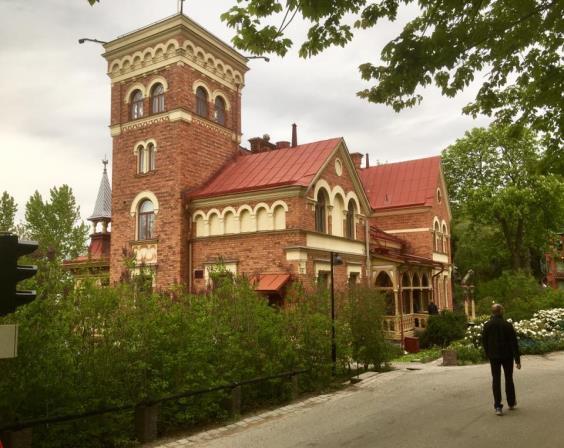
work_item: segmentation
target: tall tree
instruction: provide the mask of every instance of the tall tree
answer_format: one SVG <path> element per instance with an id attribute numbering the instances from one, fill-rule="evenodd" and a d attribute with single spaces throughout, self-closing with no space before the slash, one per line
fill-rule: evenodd
<path id="1" fill-rule="evenodd" d="M 564 69 L 562 64 L 564 39 L 564 2 L 556 0 L 470 0 L 466 1 L 396 0 L 368 1 L 364 0 L 307 1 L 291 0 L 237 0 L 237 4 L 222 16 L 223 20 L 238 32 L 232 42 L 239 48 L 254 54 L 273 53 L 283 56 L 294 43 L 283 34 L 295 16 L 300 16 L 311 25 L 299 52 L 301 57 L 311 57 L 331 46 L 345 46 L 354 37 L 354 29 L 375 28 L 381 20 L 396 20 L 399 7 L 405 4 L 417 3 L 420 11 L 418 16 L 405 25 L 400 34 L 383 48 L 380 55 L 383 65 L 365 63 L 359 66 L 362 79 L 375 82 L 374 86 L 358 92 L 359 96 L 371 102 L 389 105 L 397 111 L 413 106 L 422 100 L 419 88 L 435 84 L 445 96 L 454 97 L 478 77 L 485 79 L 475 99 L 464 108 L 464 113 L 494 115 L 500 122 L 526 124 L 543 133 L 552 153 L 558 155 L 564 128 L 561 109 L 564 102 Z M 274 16 L 280 16 L 278 25 L 273 25 Z"/>
<path id="2" fill-rule="evenodd" d="M 4 191 L 0 200 L 0 231 L 11 232 L 15 230 L 15 217 L 17 210 L 17 206 L 13 197 L 6 191 Z"/>
<path id="3" fill-rule="evenodd" d="M 60 187 L 53 187 L 50 191 L 50 199 L 44 201 L 41 195 L 36 191 L 30 198 L 26 205 L 26 210 L 25 214 L 26 222 L 25 226 L 26 236 L 38 242 L 40 246 L 39 253 L 52 260 L 60 261 L 78 256 L 85 248 L 88 235 L 88 226 L 80 221 L 80 212 L 71 188 L 66 185 Z"/>
<path id="4" fill-rule="evenodd" d="M 443 152 L 443 165 L 452 205 L 458 216 L 457 223 L 467 223 L 453 227 L 463 232 L 466 247 L 468 240 L 485 241 L 491 247 L 501 246 L 498 256 L 508 255 L 507 265 L 514 270 L 531 270 L 531 255 L 541 254 L 549 241 L 551 232 L 561 229 L 564 224 L 564 183 L 559 176 L 552 174 L 543 174 L 540 168 L 543 153 L 533 132 L 526 129 L 517 134 L 513 128 L 492 125 L 489 129 L 475 128 Z M 458 240 L 462 240 L 462 235 L 457 235 Z"/>

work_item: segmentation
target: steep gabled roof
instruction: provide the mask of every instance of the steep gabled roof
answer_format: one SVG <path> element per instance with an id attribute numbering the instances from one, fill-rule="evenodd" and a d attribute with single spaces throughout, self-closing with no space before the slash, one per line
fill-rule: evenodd
<path id="1" fill-rule="evenodd" d="M 95 205 L 93 213 L 87 220 L 93 221 L 106 219 L 109 220 L 111 219 L 111 200 L 112 194 L 106 168 L 107 161 L 105 161 L 103 175 L 101 180 Z"/>
<path id="2" fill-rule="evenodd" d="M 241 192 L 258 190 L 283 186 L 303 186 L 307 188 L 328 158 L 342 141 L 342 137 L 332 139 L 305 144 L 290 148 L 277 149 L 255 154 L 238 156 L 233 162 L 227 165 L 203 187 L 191 194 L 191 198 L 202 198 Z"/>
<path id="3" fill-rule="evenodd" d="M 380 165 L 361 170 L 360 175 L 367 195 L 374 210 L 432 204 L 439 182 L 440 164 L 441 160 L 440 156 Z"/>

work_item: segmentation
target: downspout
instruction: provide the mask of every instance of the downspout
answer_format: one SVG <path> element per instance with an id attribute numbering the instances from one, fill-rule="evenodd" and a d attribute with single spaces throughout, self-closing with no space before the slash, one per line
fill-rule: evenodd
<path id="1" fill-rule="evenodd" d="M 369 222 L 367 217 L 365 217 L 365 236 L 366 258 L 366 277 L 367 287 L 370 288 L 372 284 L 371 277 L 372 272 L 371 271 L 371 264 L 370 245 Z"/>
<path id="2" fill-rule="evenodd" d="M 192 276 L 193 272 L 192 265 L 193 259 L 192 261 L 193 256 L 192 251 L 192 222 L 191 213 L 188 213 L 188 218 L 189 222 L 188 229 L 188 237 L 189 235 L 188 242 L 188 293 L 191 294 L 193 293 L 192 288 Z"/>

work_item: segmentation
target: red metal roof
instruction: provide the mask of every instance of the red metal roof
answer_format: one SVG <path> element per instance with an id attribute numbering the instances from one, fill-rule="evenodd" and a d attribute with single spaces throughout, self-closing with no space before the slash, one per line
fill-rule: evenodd
<path id="1" fill-rule="evenodd" d="M 289 185 L 308 186 L 330 155 L 341 142 L 343 138 L 336 138 L 302 145 L 291 148 L 277 149 L 255 154 L 238 156 L 234 161 L 226 166 L 203 187 L 190 195 L 193 198 L 206 197 Z"/>
<path id="2" fill-rule="evenodd" d="M 288 282 L 290 278 L 290 274 L 262 274 L 258 283 L 255 287 L 255 290 L 261 292 L 277 292 Z"/>
<path id="3" fill-rule="evenodd" d="M 434 199 L 439 177 L 441 156 L 435 156 L 426 158 L 380 165 L 361 170 L 360 175 L 372 208 L 376 210 L 390 208 L 430 204 Z"/>

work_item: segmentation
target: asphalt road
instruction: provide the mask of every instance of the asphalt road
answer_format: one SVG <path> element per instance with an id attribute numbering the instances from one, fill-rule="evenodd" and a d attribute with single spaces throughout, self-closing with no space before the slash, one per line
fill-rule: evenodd
<path id="1" fill-rule="evenodd" d="M 493 409 L 489 365 L 457 367 L 426 366 L 421 370 L 410 371 L 405 369 L 389 373 L 376 375 L 324 401 L 307 405 L 289 413 L 258 421 L 220 434 L 207 441 L 191 440 L 185 444 L 177 441 L 175 446 L 215 448 L 284 448 L 305 447 L 406 448 L 410 447 L 425 448 L 449 447 L 462 448 L 492 447 L 531 448 L 560 448 L 564 446 L 564 352 L 543 356 L 527 356 L 522 359 L 523 369 L 515 372 L 518 407 L 515 411 L 506 410 L 503 417 L 496 416 Z"/>

